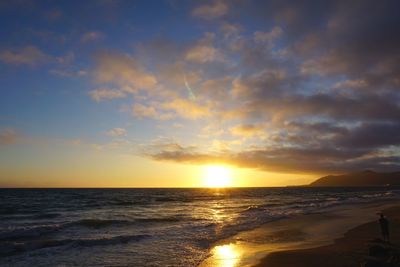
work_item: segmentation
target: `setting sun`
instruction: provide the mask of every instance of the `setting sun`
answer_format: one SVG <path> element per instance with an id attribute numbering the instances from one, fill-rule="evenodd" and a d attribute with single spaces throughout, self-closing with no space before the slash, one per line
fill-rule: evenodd
<path id="1" fill-rule="evenodd" d="M 228 187 L 232 185 L 231 172 L 229 168 L 222 166 L 206 166 L 205 169 L 204 174 L 205 182 L 205 186 L 210 187 Z"/>

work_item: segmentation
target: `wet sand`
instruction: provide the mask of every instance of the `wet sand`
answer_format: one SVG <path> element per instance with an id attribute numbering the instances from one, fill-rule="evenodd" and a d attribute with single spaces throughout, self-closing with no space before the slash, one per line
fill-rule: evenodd
<path id="1" fill-rule="evenodd" d="M 268 223 L 256 229 L 242 232 L 215 245 L 211 251 L 211 256 L 202 263 L 199 267 L 233 267 L 237 266 L 278 267 L 325 266 L 323 267 L 359 266 L 367 252 L 369 240 L 380 237 L 377 212 L 385 211 L 390 219 L 393 238 L 394 243 L 398 242 L 400 233 L 394 230 L 400 226 L 400 202 L 388 202 L 384 203 L 349 205 L 328 209 L 320 213 L 299 216 Z"/>
<path id="2" fill-rule="evenodd" d="M 333 244 L 313 248 L 292 250 L 275 252 L 268 255 L 257 264 L 256 267 L 290 267 L 288 266 L 307 267 L 321 266 L 328 267 L 348 267 L 353 266 L 357 267 L 362 266 L 367 258 L 369 244 L 373 239 L 381 238 L 379 230 L 379 225 L 377 220 L 362 224 L 346 232 L 342 237 L 335 240 Z M 390 220 L 390 224 L 391 244 L 398 248 L 400 244 L 400 206 L 384 209 L 383 212 Z"/>

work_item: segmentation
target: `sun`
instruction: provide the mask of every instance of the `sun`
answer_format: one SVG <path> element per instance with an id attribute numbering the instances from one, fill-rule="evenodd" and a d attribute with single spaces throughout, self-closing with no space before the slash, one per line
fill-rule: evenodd
<path id="1" fill-rule="evenodd" d="M 218 188 L 223 187 L 227 187 L 231 186 L 232 181 L 231 176 L 231 172 L 229 168 L 222 166 L 218 166 L 212 165 L 214 166 L 206 166 L 204 172 L 205 186 L 208 187 Z"/>

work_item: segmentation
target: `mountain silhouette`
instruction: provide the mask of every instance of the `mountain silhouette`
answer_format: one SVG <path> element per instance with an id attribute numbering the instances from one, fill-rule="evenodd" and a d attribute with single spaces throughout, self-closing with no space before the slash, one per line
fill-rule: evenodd
<path id="1" fill-rule="evenodd" d="M 351 173 L 340 175 L 331 175 L 322 177 L 311 183 L 309 186 L 319 187 L 340 186 L 400 186 L 400 172 L 380 173 L 369 170 L 366 171 Z"/>

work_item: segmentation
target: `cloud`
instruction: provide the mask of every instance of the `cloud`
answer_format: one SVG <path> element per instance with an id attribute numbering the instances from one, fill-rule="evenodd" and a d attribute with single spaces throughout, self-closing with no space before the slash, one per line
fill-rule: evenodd
<path id="1" fill-rule="evenodd" d="M 224 1 L 220 0 L 215 0 L 209 4 L 199 6 L 193 9 L 192 14 L 193 16 L 204 19 L 209 20 L 218 18 L 223 16 L 226 15 L 229 9 L 228 5 Z"/>
<path id="2" fill-rule="evenodd" d="M 162 161 L 174 161 L 183 163 L 198 164 L 218 163 L 219 164 L 229 164 L 245 168 L 254 168 L 266 171 L 293 173 L 316 173 L 339 172 L 370 168 L 382 171 L 395 170 L 400 167 L 400 157 L 381 154 L 377 154 L 364 158 L 365 152 L 363 151 L 341 149 L 332 147 L 310 148 L 293 147 L 283 148 L 257 148 L 238 152 L 234 152 L 227 150 L 217 153 L 212 153 L 200 152 L 196 147 L 190 146 L 183 146 L 177 143 L 163 144 L 157 147 L 153 146 L 145 155 L 155 160 Z"/>
<path id="3" fill-rule="evenodd" d="M 388 86 L 398 86 L 396 77 L 400 74 L 398 48 L 400 44 L 400 30 L 394 26 L 400 22 L 399 18 L 393 10 L 400 7 L 399 2 L 389 1 L 383 5 L 377 3 L 373 1 L 341 3 L 329 0 L 326 6 L 317 6 L 312 10 L 304 10 L 297 24 L 303 24 L 296 35 L 313 36 L 314 44 L 303 50 L 301 55 L 304 56 L 303 72 L 308 75 L 318 75 L 328 77 L 344 75 L 350 80 L 363 80 L 368 83 L 371 91 L 387 90 Z M 306 17 L 312 17 L 313 13 L 321 21 L 326 21 L 319 31 L 309 25 L 307 28 Z M 298 38 L 297 45 L 310 41 L 305 38 Z M 368 14 L 368 10 L 377 10 L 372 17 Z"/>
<path id="4" fill-rule="evenodd" d="M 93 42 L 91 41 L 96 41 L 104 39 L 105 35 L 104 33 L 97 31 L 91 31 L 87 32 L 86 31 L 83 35 L 82 33 L 81 39 L 80 39 L 82 43 Z"/>
<path id="5" fill-rule="evenodd" d="M 258 31 L 254 32 L 254 39 L 256 43 L 268 43 L 268 44 L 273 42 L 277 39 L 283 34 L 283 30 L 280 27 L 276 26 L 269 32 Z"/>
<path id="6" fill-rule="evenodd" d="M 278 96 L 286 90 L 292 89 L 291 85 L 293 77 L 288 77 L 286 70 L 273 68 L 269 68 L 251 74 L 247 76 L 238 77 L 233 81 L 233 85 L 232 89 L 231 94 L 236 97 L 253 97 L 257 99 L 262 99 L 268 96 Z"/>
<path id="7" fill-rule="evenodd" d="M 229 96 L 232 85 L 233 78 L 229 76 L 225 76 L 220 78 L 203 80 L 199 87 L 197 88 L 199 92 L 203 95 L 207 96 L 210 99 L 217 100 L 219 104 L 220 103 L 226 99 L 228 95 Z"/>
<path id="8" fill-rule="evenodd" d="M 146 71 L 142 64 L 133 58 L 127 55 L 120 54 L 114 53 L 101 53 L 96 56 L 97 65 L 93 73 L 95 80 L 99 83 L 109 83 L 116 84 L 122 86 L 128 86 L 134 90 L 140 90 L 153 88 L 157 82 L 156 77 L 152 74 Z"/>
<path id="9" fill-rule="evenodd" d="M 123 98 L 127 95 L 125 93 L 119 90 L 115 89 L 99 88 L 100 89 L 95 89 L 90 91 L 89 94 L 91 98 L 97 102 L 100 102 L 104 100 L 107 100 L 119 98 Z"/>
<path id="10" fill-rule="evenodd" d="M 166 110 L 170 110 L 174 112 L 176 114 L 183 118 L 190 119 L 196 119 L 206 117 L 210 115 L 210 111 L 208 107 L 206 106 L 201 105 L 193 101 L 184 99 L 174 99 L 174 100 L 162 104 L 162 108 Z"/>
<path id="11" fill-rule="evenodd" d="M 144 155 L 156 160 L 166 160 L 199 164 L 210 162 L 219 162 L 244 167 L 286 172 L 338 172 L 363 168 L 382 170 L 393 170 L 400 166 L 399 154 L 400 148 L 398 136 L 400 121 L 400 42 L 399 17 L 396 12 L 400 6 L 395 1 L 382 4 L 375 1 L 327 1 L 311 4 L 306 0 L 292 1 L 260 1 L 251 6 L 252 1 L 236 2 L 228 7 L 228 1 L 211 1 L 196 7 L 191 14 L 196 17 L 210 20 L 233 14 L 229 22 L 218 21 L 218 28 L 213 32 L 206 32 L 196 40 L 184 41 L 161 38 L 140 44 L 138 50 L 131 54 L 105 53 L 96 55 L 97 63 L 94 72 L 95 81 L 106 88 L 116 88 L 121 95 L 133 94 L 134 102 L 129 110 L 133 116 L 144 119 L 169 120 L 171 126 L 183 120 L 195 120 L 201 131 L 193 133 L 185 125 L 185 141 L 192 140 L 199 146 L 186 146 L 176 140 L 152 146 Z M 251 22 L 257 21 L 257 29 L 237 22 Z M 195 100 L 189 99 L 187 83 L 195 96 Z M 373 15 L 369 10 L 376 10 Z"/>
<path id="12" fill-rule="evenodd" d="M 221 51 L 213 46 L 213 42 L 215 37 L 215 35 L 211 33 L 206 33 L 204 37 L 200 40 L 194 46 L 190 47 L 186 53 L 185 58 L 186 60 L 191 61 L 197 63 L 202 63 L 213 62 L 224 61 L 224 57 Z"/>
<path id="13" fill-rule="evenodd" d="M 202 154 L 197 151 L 197 147 L 193 146 L 183 146 L 171 140 L 159 140 L 149 145 L 144 147 L 142 154 L 147 157 L 150 157 L 156 160 L 171 160 L 179 162 L 205 163 L 212 161 L 211 156 L 206 154 Z"/>
<path id="14" fill-rule="evenodd" d="M 355 79 L 353 80 L 348 80 L 337 82 L 334 86 L 334 88 L 341 89 L 362 89 L 367 87 L 368 85 L 367 81 L 362 79 Z"/>
<path id="15" fill-rule="evenodd" d="M 127 133 L 126 129 L 122 128 L 114 128 L 110 130 L 106 133 L 108 136 L 115 137 L 119 137 L 126 136 L 127 134 Z"/>
<path id="16" fill-rule="evenodd" d="M 210 112 L 209 107 L 200 104 L 194 101 L 182 98 L 176 98 L 174 99 L 168 100 L 161 102 L 154 101 L 146 104 L 140 103 L 134 103 L 132 107 L 132 115 L 139 118 L 150 118 L 160 120 L 168 120 L 176 118 L 181 118 L 185 119 L 194 120 L 210 116 Z"/>
<path id="17" fill-rule="evenodd" d="M 376 122 L 374 123 L 364 123 L 357 127 L 353 129 L 347 134 L 342 136 L 336 140 L 338 145 L 350 148 L 376 148 L 388 146 L 400 146 L 400 123 L 394 123 Z"/>
<path id="18" fill-rule="evenodd" d="M 10 128 L 7 128 L 0 131 L 0 146 L 3 146 L 13 144 L 17 142 L 20 136 L 17 133 L 14 129 Z"/>
<path id="19" fill-rule="evenodd" d="M 64 69 L 53 69 L 49 70 L 49 74 L 50 73 L 57 76 L 64 77 L 82 77 L 87 75 L 87 71 L 86 70 L 82 70 Z"/>
<path id="20" fill-rule="evenodd" d="M 361 120 L 384 120 L 382 121 L 393 120 L 398 121 L 400 118 L 400 108 L 396 101 L 388 98 L 377 95 L 367 95 L 355 97 L 339 96 L 324 94 L 316 94 L 311 96 L 293 95 L 294 96 L 284 98 L 281 103 L 269 103 L 271 110 L 282 108 L 281 113 L 289 117 L 311 116 L 309 117 L 317 116 L 340 120 L 354 121 Z M 262 103 L 257 104 L 262 105 Z"/>
<path id="21" fill-rule="evenodd" d="M 66 55 L 56 57 L 56 61 L 61 65 L 69 65 L 73 63 L 75 59 L 75 53 L 71 51 L 70 51 L 65 54 Z"/>
<path id="22" fill-rule="evenodd" d="M 148 118 L 160 120 L 166 120 L 174 118 L 173 114 L 164 112 L 159 110 L 159 108 L 157 109 L 155 106 L 159 107 L 159 105 L 156 105 L 156 103 L 151 103 L 147 105 L 146 105 L 139 103 L 134 103 L 132 109 L 132 115 L 138 118 Z"/>
<path id="23" fill-rule="evenodd" d="M 220 31 L 223 33 L 225 38 L 234 37 L 232 36 L 237 37 L 240 32 L 243 31 L 243 27 L 241 25 L 237 24 L 228 23 L 224 22 L 220 27 Z"/>
<path id="24" fill-rule="evenodd" d="M 230 131 L 232 135 L 247 137 L 256 136 L 254 135 L 259 135 L 259 137 L 264 135 L 264 131 L 265 127 L 264 125 L 242 124 L 244 125 L 240 125 L 230 128 Z"/>
<path id="25" fill-rule="evenodd" d="M 199 63 L 203 63 L 221 60 L 222 57 L 220 53 L 217 49 L 212 46 L 208 45 L 195 45 L 197 46 L 191 48 L 187 53 L 185 59 L 186 57 L 186 60 L 195 62 Z"/>
<path id="26" fill-rule="evenodd" d="M 181 129 L 184 128 L 184 125 L 180 123 L 173 123 L 173 125 L 172 126 L 177 129 Z"/>
<path id="27" fill-rule="evenodd" d="M 20 65 L 28 65 L 32 66 L 44 63 L 50 60 L 52 58 L 43 52 L 38 48 L 34 46 L 26 46 L 18 49 L 4 50 L 0 52 L 0 61 L 7 64 Z"/>

